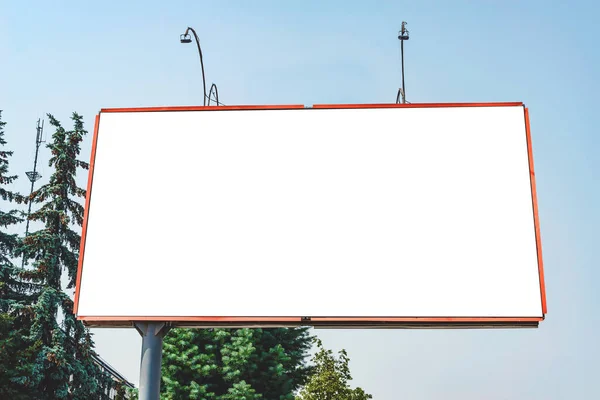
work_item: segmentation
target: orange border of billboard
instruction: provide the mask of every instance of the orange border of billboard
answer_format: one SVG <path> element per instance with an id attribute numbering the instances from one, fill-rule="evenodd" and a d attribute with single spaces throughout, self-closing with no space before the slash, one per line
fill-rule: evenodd
<path id="1" fill-rule="evenodd" d="M 404 325 L 411 326 L 448 326 L 466 324 L 466 326 L 520 326 L 535 326 L 544 319 L 547 312 L 546 295 L 536 186 L 529 116 L 528 110 L 522 102 L 490 102 L 486 103 L 429 103 L 405 104 L 318 104 L 308 107 L 303 105 L 219 106 L 178 106 L 123 108 L 109 108 L 101 109 L 100 113 L 184 111 L 268 110 L 315 109 L 362 109 L 385 108 L 444 108 L 467 107 L 500 107 L 523 106 L 530 175 L 538 265 L 543 317 L 305 317 L 284 317 L 186 316 L 80 316 L 76 318 L 89 325 L 106 326 L 127 326 L 139 321 L 164 321 L 182 325 L 197 323 L 204 325 L 233 325 L 237 324 L 258 325 L 275 325 L 280 324 L 288 326 L 301 325 L 311 325 L 354 326 L 379 326 L 387 324 L 400 326 Z M 97 142 L 101 114 L 97 114 L 95 121 L 87 188 L 74 302 L 74 312 L 77 316 L 87 230 L 88 212 L 90 203 Z"/>
<path id="2" fill-rule="evenodd" d="M 534 220 L 538 263 L 540 284 L 542 308 L 542 313 L 545 315 L 547 311 L 546 295 L 544 273 L 542 251 L 541 232 L 539 219 L 536 182 L 535 176 L 534 163 L 530 125 L 529 112 L 528 108 L 524 108 L 525 123 L 527 143 L 531 185 Z"/>
<path id="3" fill-rule="evenodd" d="M 74 312 L 77 316 L 78 309 L 81 280 L 87 232 L 88 212 L 90 203 L 91 195 L 90 197 L 95 163 L 96 148 L 98 136 L 100 115 L 98 114 L 95 118 L 94 130 L 92 142 L 91 156 L 90 159 L 88 175 L 88 180 L 86 194 L 85 206 L 83 218 L 82 231 L 78 264 L 78 269 L 76 277 L 76 285 L 74 299 Z"/>

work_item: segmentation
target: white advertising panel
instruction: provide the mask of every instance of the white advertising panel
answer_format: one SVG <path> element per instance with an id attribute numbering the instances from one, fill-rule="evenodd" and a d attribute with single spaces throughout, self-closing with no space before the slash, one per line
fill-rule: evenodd
<path id="1" fill-rule="evenodd" d="M 208 107 L 102 110 L 96 125 L 76 296 L 76 314 L 90 325 L 127 325 L 133 321 L 158 320 L 182 324 L 211 324 L 266 325 L 275 323 L 343 326 L 394 323 L 401 325 L 503 325 L 536 324 L 545 317 L 545 297 L 531 145 L 526 109 L 519 103 L 488 104 L 279 107 Z"/>

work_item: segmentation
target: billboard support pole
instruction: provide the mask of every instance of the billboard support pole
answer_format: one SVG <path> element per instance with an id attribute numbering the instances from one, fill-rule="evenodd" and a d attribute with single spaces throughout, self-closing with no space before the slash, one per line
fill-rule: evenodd
<path id="1" fill-rule="evenodd" d="M 170 326 L 164 322 L 153 322 L 151 323 L 139 322 L 134 324 L 135 327 L 142 337 L 142 345 L 139 388 L 139 400 L 160 400 L 161 369 L 163 339 L 170 329 Z"/>

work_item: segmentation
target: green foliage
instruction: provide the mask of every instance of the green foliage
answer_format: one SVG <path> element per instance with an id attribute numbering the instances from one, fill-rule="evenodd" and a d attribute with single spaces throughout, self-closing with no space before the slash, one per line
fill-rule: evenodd
<path id="1" fill-rule="evenodd" d="M 16 270 L 11 260 L 19 242 L 17 234 L 10 234 L 5 231 L 9 226 L 14 225 L 22 221 L 18 214 L 18 210 L 7 210 L 2 206 L 0 209 L 0 313 L 7 313 L 11 308 L 12 303 L 17 300 L 22 289 L 16 275 Z M 17 179 L 17 175 L 9 175 L 9 158 L 13 155 L 13 151 L 8 151 L 4 149 L 7 143 L 4 137 L 4 129 L 6 122 L 2 121 L 2 112 L 0 109 L 0 198 L 5 202 L 23 202 L 23 197 L 8 190 L 7 186 L 11 184 Z"/>
<path id="2" fill-rule="evenodd" d="M 2 121 L 2 110 L 0 110 L 0 197 L 2 200 L 11 202 L 14 201 L 21 203 L 25 201 L 24 197 L 8 190 L 3 186 L 12 184 L 18 177 L 15 175 L 8 175 L 9 165 L 9 158 L 13 155 L 13 151 L 8 151 L 3 149 L 7 143 L 4 137 L 4 127 L 6 126 L 6 122 Z M 19 221 L 18 218 L 10 213 L 2 213 L 3 218 L 3 223 L 11 224 Z"/>
<path id="3" fill-rule="evenodd" d="M 62 272 L 66 270 L 69 288 L 74 286 L 78 262 L 80 235 L 73 229 L 73 225 L 81 225 L 83 220 L 83 208 L 77 200 L 85 196 L 85 191 L 76 185 L 75 177 L 79 168 L 88 169 L 87 163 L 77 160 L 80 152 L 80 144 L 85 134 L 82 117 L 74 113 L 72 117 L 74 128 L 67 132 L 53 116 L 48 116 L 51 124 L 55 129 L 49 148 L 52 154 L 49 164 L 54 170 L 48 184 L 42 186 L 30 196 L 29 201 L 39 205 L 39 209 L 31 214 L 29 219 L 44 224 L 42 229 L 29 235 L 19 243 L 16 254 L 25 254 L 31 265 L 19 271 L 16 280 L 27 287 L 21 299 L 10 304 L 10 316 L 3 321 L 10 325 L 8 333 L 16 355 L 14 359 L 1 360 L 2 365 L 7 365 L 10 383 L 17 388 L 17 393 L 31 399 L 108 399 L 108 389 L 114 385 L 110 376 L 101 371 L 93 359 L 93 343 L 89 332 L 73 314 L 73 302 L 63 290 L 61 282 Z M 11 256 L 10 250 L 16 248 L 18 241 L 2 248 L 2 254 Z M 7 397 L 0 393 L 0 398 L 18 398 L 15 394 Z M 13 195 L 13 199 L 20 200 Z"/>
<path id="4" fill-rule="evenodd" d="M 18 235 L 6 232 L 7 228 L 22 221 L 17 210 L 7 210 L 3 205 L 0 209 L 0 399 L 29 399 L 34 398 L 33 393 L 22 386 L 19 381 L 23 371 L 21 361 L 31 355 L 36 349 L 36 343 L 30 343 L 24 339 L 28 332 L 28 320 L 26 315 L 21 315 L 16 311 L 26 298 L 27 285 L 22 283 L 18 277 L 18 271 L 12 261 L 19 243 Z M 3 148 L 7 143 L 4 137 L 4 128 L 6 123 L 2 121 L 0 112 L 0 198 L 5 202 L 24 202 L 23 197 L 8 190 L 6 186 L 13 183 L 17 179 L 17 175 L 9 175 L 9 159 L 14 153 Z"/>
<path id="5" fill-rule="evenodd" d="M 132 400 L 138 400 L 139 398 L 139 390 L 136 388 L 128 388 L 128 387 L 124 389 L 123 399 Z"/>
<path id="6" fill-rule="evenodd" d="M 22 374 L 24 372 L 20 362 L 32 355 L 36 350 L 35 345 L 31 346 L 25 341 L 23 335 L 27 333 L 20 324 L 8 313 L 0 313 L 0 399 L 5 399 L 22 400 L 35 398 L 35 392 L 23 386 L 19 381 Z"/>
<path id="7" fill-rule="evenodd" d="M 297 398 L 297 400 L 364 400 L 373 398 L 370 394 L 365 393 L 363 389 L 359 388 L 351 389 L 347 383 L 352 379 L 349 367 L 349 358 L 345 350 L 341 350 L 336 357 L 331 350 L 325 349 L 320 340 L 316 340 L 317 352 L 311 361 L 315 364 L 315 368 L 308 382 L 304 387 Z"/>
<path id="8" fill-rule="evenodd" d="M 163 370 L 162 399 L 214 399 L 219 400 L 294 399 L 293 393 L 305 382 L 310 370 L 304 363 L 310 348 L 311 339 L 306 328 L 287 329 L 174 329 L 165 337 L 163 353 Z"/>
<path id="9" fill-rule="evenodd" d="M 219 397 L 220 399 L 225 400 L 250 400 L 261 399 L 263 398 L 261 394 L 257 394 L 255 389 L 253 389 L 251 385 L 242 380 L 233 384 L 232 387 L 227 390 L 227 393 Z"/>

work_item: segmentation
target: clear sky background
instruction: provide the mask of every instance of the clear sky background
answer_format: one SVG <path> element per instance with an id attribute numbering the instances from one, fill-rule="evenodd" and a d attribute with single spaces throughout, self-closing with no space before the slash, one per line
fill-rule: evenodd
<path id="1" fill-rule="evenodd" d="M 183 1 L 25 2 L 0 0 L 0 101 L 9 148 L 15 150 L 10 170 L 22 175 L 16 189 L 29 192 L 24 172 L 32 169 L 36 120 L 51 112 L 68 127 L 71 111 L 82 113 L 91 132 L 94 116 L 102 107 L 117 107 L 202 104 L 202 84 L 196 46 L 179 44 L 179 36 L 188 25 L 194 27 L 201 38 L 208 84 L 217 82 L 221 101 L 226 104 L 393 103 L 400 83 L 399 42 L 396 37 L 402 20 L 407 20 L 411 37 L 405 46 L 407 99 L 412 102 L 523 101 L 530 109 L 549 310 L 547 318 L 537 330 L 408 331 L 404 330 L 348 330 L 316 331 L 328 348 L 348 350 L 355 384 L 363 387 L 377 399 L 555 399 L 600 397 L 598 382 L 600 350 L 598 338 L 600 293 L 597 289 L 600 273 L 597 267 L 600 190 L 600 175 L 597 96 L 600 92 L 599 7 L 592 1 L 376 1 L 252 1 Z M 137 384 L 141 342 L 135 330 L 94 329 L 98 353 Z M 49 177 L 47 148 L 40 154 L 42 182 Z M 91 135 L 87 137 L 81 158 L 89 159 Z M 139 170 L 125 171 L 134 183 Z M 80 181 L 84 185 L 88 174 L 82 174 Z"/>

